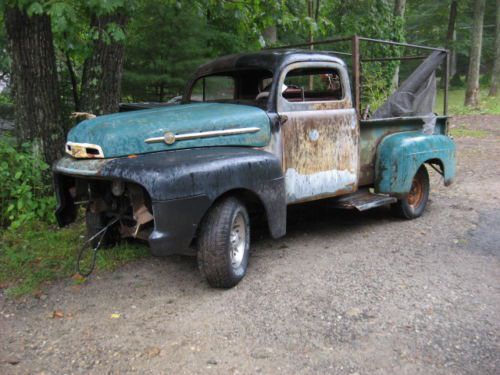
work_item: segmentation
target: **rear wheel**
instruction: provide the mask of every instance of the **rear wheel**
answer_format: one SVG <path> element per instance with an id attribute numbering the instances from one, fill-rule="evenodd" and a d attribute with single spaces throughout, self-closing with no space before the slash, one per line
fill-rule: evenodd
<path id="1" fill-rule="evenodd" d="M 411 189 L 406 198 L 400 200 L 391 206 L 391 210 L 395 216 L 407 219 L 413 219 L 422 215 L 425 209 L 428 200 L 430 188 L 429 177 L 427 170 L 423 164 L 413 178 Z"/>
<path id="2" fill-rule="evenodd" d="M 230 288 L 239 283 L 246 273 L 248 264 L 250 236 L 250 228 L 248 212 L 241 201 L 233 197 L 228 197 L 216 203 L 210 210 L 202 223 L 197 241 L 197 250 L 198 264 L 201 272 L 211 286 L 219 288 Z"/>

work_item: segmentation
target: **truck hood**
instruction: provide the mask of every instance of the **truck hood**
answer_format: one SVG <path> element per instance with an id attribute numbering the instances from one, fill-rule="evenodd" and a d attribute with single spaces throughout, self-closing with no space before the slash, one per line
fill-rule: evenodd
<path id="1" fill-rule="evenodd" d="M 106 115 L 81 122 L 69 132 L 67 140 L 66 151 L 76 157 L 98 157 L 111 158 L 136 154 L 197 147 L 220 146 L 238 146 L 261 147 L 267 145 L 270 140 L 270 120 L 265 111 L 256 107 L 236 104 L 208 103 L 195 103 L 152 109 Z M 89 152 L 76 152 L 83 148 Z"/>

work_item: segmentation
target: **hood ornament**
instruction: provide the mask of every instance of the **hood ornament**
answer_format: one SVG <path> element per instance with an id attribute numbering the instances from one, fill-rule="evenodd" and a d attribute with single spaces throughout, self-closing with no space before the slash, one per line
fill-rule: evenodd
<path id="1" fill-rule="evenodd" d="M 176 140 L 176 135 L 174 133 L 170 132 L 166 132 L 164 135 L 164 142 L 168 145 L 169 145 L 173 144 Z"/>

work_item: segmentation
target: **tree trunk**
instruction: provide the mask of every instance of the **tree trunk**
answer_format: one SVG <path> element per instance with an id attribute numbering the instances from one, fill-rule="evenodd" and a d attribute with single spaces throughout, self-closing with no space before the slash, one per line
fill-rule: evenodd
<path id="1" fill-rule="evenodd" d="M 46 162 L 51 164 L 62 155 L 64 149 L 65 131 L 58 90 L 57 73 L 50 18 L 48 15 L 34 15 L 29 17 L 26 12 L 16 7 L 5 9 L 5 23 L 9 45 L 9 50 L 12 61 L 12 70 L 11 74 L 14 92 L 17 135 L 19 141 L 33 141 L 39 146 Z"/>
<path id="2" fill-rule="evenodd" d="M 274 25 L 266 28 L 263 32 L 263 37 L 267 46 L 271 46 L 275 44 L 277 41 L 277 29 L 276 25 Z"/>
<path id="3" fill-rule="evenodd" d="M 479 79 L 480 69 L 483 24 L 485 8 L 485 0 L 475 0 L 475 4 L 472 36 L 467 79 L 467 83 L 465 97 L 465 106 L 479 107 L 480 95 Z"/>
<path id="4" fill-rule="evenodd" d="M 306 0 L 307 4 L 308 18 L 313 19 L 316 24 L 317 24 L 319 15 L 320 1 L 321 0 L 317 0 L 314 4 L 314 0 Z M 313 31 L 310 26 L 309 29 L 309 33 L 308 42 L 310 43 L 314 43 L 314 38 Z M 311 92 L 313 90 L 314 86 L 313 76 L 311 75 L 309 78 L 308 88 Z M 309 46 L 311 50 L 314 50 L 314 45 L 310 44 L 312 45 Z"/>
<path id="5" fill-rule="evenodd" d="M 456 72 L 456 52 L 454 46 L 454 44 L 456 37 L 455 29 L 457 13 L 458 0 L 452 0 L 450 5 L 450 9 L 448 23 L 448 27 L 446 39 L 446 46 L 450 51 L 450 77 L 454 76 Z"/>
<path id="6" fill-rule="evenodd" d="M 489 92 L 489 96 L 494 97 L 498 95 L 498 87 L 500 79 L 500 0 L 497 0 L 496 20 L 495 43 L 495 49 L 494 62 L 492 72 L 491 84 Z"/>
<path id="7" fill-rule="evenodd" d="M 405 10 L 406 4 L 406 0 L 395 0 L 394 12 L 394 16 L 399 17 L 404 17 Z"/>
<path id="8" fill-rule="evenodd" d="M 70 79 L 72 90 L 74 105 L 74 111 L 79 113 L 80 109 L 79 102 L 78 81 L 69 53 L 66 52 L 65 55 L 66 61 L 66 65 Z"/>
<path id="9" fill-rule="evenodd" d="M 127 22 L 127 17 L 121 13 L 114 13 L 116 14 L 101 16 L 94 16 L 90 25 L 98 30 L 99 36 L 93 46 L 93 54 L 84 62 L 84 70 L 82 76 L 82 83 L 80 99 L 80 107 L 82 111 L 90 112 L 97 115 L 118 112 L 119 106 L 124 60 L 124 43 L 111 40 L 107 40 L 106 29 L 109 24 L 114 23 L 120 27 L 124 28 Z"/>
<path id="10" fill-rule="evenodd" d="M 394 7 L 394 16 L 397 17 L 404 19 L 404 16 L 406 4 L 406 0 L 395 0 Z M 392 81 L 392 89 L 395 90 L 398 88 L 399 84 L 399 79 L 400 61 L 397 66 L 396 65 L 395 70 Z"/>

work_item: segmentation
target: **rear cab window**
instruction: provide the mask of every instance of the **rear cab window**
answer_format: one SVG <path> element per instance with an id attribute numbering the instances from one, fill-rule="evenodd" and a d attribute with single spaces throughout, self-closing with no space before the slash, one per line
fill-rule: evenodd
<path id="1" fill-rule="evenodd" d="M 191 101 L 200 102 L 226 100 L 231 100 L 235 99 L 235 93 L 236 91 L 235 80 L 232 76 L 224 75 L 213 75 L 198 79 L 193 86 L 191 94 Z"/>
<path id="2" fill-rule="evenodd" d="M 218 73 L 200 77 L 192 84 L 188 98 L 188 102 L 216 102 L 237 103 L 262 106 L 266 104 L 268 100 L 268 91 L 272 82 L 273 73 L 267 70 L 253 69 L 245 69 Z"/>
<path id="3" fill-rule="evenodd" d="M 344 90 L 340 74 L 338 70 L 334 68 L 298 68 L 288 72 L 285 78 L 283 87 L 281 88 L 281 92 L 284 99 L 289 102 L 293 102 L 338 101 L 344 99 Z"/>

